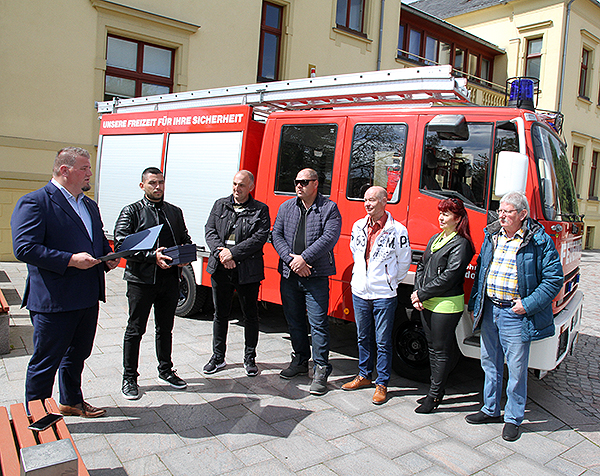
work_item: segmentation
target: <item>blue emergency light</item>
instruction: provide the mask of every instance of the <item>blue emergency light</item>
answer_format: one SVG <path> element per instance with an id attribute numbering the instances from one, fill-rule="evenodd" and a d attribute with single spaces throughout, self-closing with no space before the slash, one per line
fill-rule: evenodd
<path id="1" fill-rule="evenodd" d="M 510 91 L 508 103 L 508 107 L 515 107 L 535 111 L 534 100 L 533 102 L 534 96 L 535 84 L 537 80 L 533 78 L 512 78 L 510 85 Z"/>

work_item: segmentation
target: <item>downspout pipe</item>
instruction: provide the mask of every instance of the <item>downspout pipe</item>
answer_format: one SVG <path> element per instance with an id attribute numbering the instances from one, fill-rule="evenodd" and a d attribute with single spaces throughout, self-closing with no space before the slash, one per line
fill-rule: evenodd
<path id="1" fill-rule="evenodd" d="M 566 63 L 566 58 L 570 18 L 571 4 L 576 0 L 570 0 L 567 6 L 567 12 L 565 24 L 564 39 L 562 59 L 561 73 L 560 88 L 559 93 L 558 112 L 561 112 L 562 108 L 563 93 L 565 73 Z"/>
<path id="2" fill-rule="evenodd" d="M 377 67 L 377 71 L 381 70 L 382 43 L 383 35 L 384 7 L 385 9 L 385 0 L 381 0 L 380 15 L 380 22 L 379 37 L 378 48 Z M 575 0 L 570 0 L 573 1 Z"/>

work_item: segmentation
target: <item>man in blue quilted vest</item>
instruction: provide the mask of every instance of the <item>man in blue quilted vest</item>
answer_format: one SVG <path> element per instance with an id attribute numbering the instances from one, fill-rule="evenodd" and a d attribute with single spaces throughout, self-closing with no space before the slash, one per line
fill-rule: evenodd
<path id="1" fill-rule="evenodd" d="M 308 361 L 311 355 L 307 324 L 307 316 L 310 327 L 314 375 L 310 390 L 310 394 L 321 395 L 327 393 L 327 379 L 333 369 L 328 359 L 330 341 L 328 316 L 329 294 L 329 276 L 336 274 L 333 249 L 339 238 L 341 230 L 341 215 L 335 202 L 318 193 L 318 175 L 315 170 L 307 168 L 299 171 L 294 182 L 297 196 L 283 203 L 280 207 L 273 227 L 272 236 L 273 245 L 280 257 L 279 268 L 281 275 L 281 298 L 293 348 L 292 360 L 288 368 L 281 371 L 280 376 L 285 379 L 308 373 Z"/>

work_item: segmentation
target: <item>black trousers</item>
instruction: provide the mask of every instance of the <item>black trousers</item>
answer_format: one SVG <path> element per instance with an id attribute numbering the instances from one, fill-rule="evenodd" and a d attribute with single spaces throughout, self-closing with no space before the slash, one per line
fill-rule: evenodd
<path id="1" fill-rule="evenodd" d="M 443 395 L 447 382 L 448 376 L 454 365 L 457 354 L 455 335 L 455 330 L 461 317 L 462 313 L 445 314 L 433 312 L 423 308 L 421 315 L 421 319 L 428 343 L 431 372 L 430 387 L 428 395 L 437 398 Z"/>
<path id="2" fill-rule="evenodd" d="M 138 377 L 138 369 L 140 345 L 142 337 L 145 332 L 151 308 L 154 306 L 155 330 L 155 344 L 159 373 L 169 372 L 173 366 L 171 358 L 172 348 L 172 332 L 174 321 L 174 317 L 179 295 L 179 281 L 177 273 L 162 273 L 158 272 L 156 284 L 140 284 L 131 282 L 127 282 L 127 294 L 129 305 L 129 318 L 124 337 L 123 354 L 124 377 Z"/>
<path id="3" fill-rule="evenodd" d="M 213 354 L 220 359 L 225 359 L 228 324 L 231 312 L 233 292 L 237 291 L 241 309 L 244 325 L 245 348 L 244 353 L 244 359 L 256 357 L 256 349 L 259 335 L 258 314 L 258 308 L 257 304 L 260 282 L 240 284 L 237 269 L 228 270 L 219 265 L 216 271 L 211 276 L 212 293 L 215 310 L 213 322 Z"/>

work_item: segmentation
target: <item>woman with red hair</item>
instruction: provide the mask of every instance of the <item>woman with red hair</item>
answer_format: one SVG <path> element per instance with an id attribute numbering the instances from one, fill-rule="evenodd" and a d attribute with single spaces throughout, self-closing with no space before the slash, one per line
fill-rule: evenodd
<path id="1" fill-rule="evenodd" d="M 462 200 L 455 198 L 441 200 L 438 205 L 439 215 L 438 219 L 441 232 L 430 239 L 426 249 L 417 267 L 415 279 L 414 291 L 411 296 L 412 305 L 421 312 L 421 319 L 428 343 L 431 371 L 430 388 L 427 396 L 418 400 L 419 405 L 414 411 L 418 413 L 431 413 L 442 401 L 448 376 L 452 368 L 453 355 L 455 351 L 455 330 L 464 310 L 464 292 L 463 288 L 465 272 L 474 254 L 475 250 L 470 234 L 469 220 Z"/>

